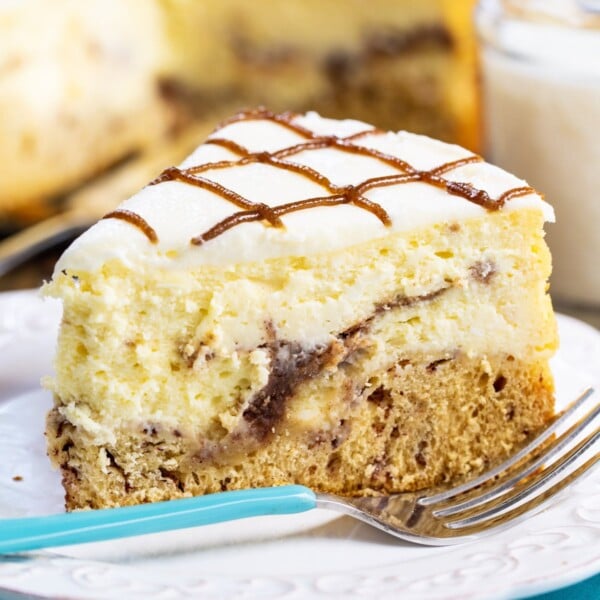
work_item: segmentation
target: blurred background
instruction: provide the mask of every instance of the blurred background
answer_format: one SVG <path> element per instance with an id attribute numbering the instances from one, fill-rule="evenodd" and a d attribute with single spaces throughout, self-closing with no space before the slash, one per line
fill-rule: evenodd
<path id="1" fill-rule="evenodd" d="M 576 71 L 582 60 L 561 61 L 538 52 L 539 46 L 558 47 L 547 36 L 549 27 L 572 37 L 559 39 L 570 47 L 586 32 L 598 39 L 597 8 L 574 0 L 479 2 L 463 0 L 179 0 L 0 0 L 0 290 L 34 287 L 50 276 L 53 264 L 67 242 L 170 165 L 180 162 L 223 118 L 240 109 L 260 105 L 276 110 L 316 110 L 326 116 L 361 119 L 389 129 L 407 129 L 463 145 L 503 165 L 541 189 L 563 218 L 559 204 L 580 202 L 588 187 L 566 190 L 577 179 L 593 185 L 593 152 L 598 152 L 599 74 Z M 599 325 L 600 285 L 598 244 L 588 251 L 594 264 L 592 276 L 583 268 L 573 280 L 571 260 L 581 265 L 589 256 L 570 258 L 570 240 L 549 239 L 559 252 L 562 287 L 557 284 L 559 308 Z M 562 96 L 575 103 L 596 135 L 587 140 L 567 136 L 580 125 L 565 117 L 560 133 L 553 133 L 551 112 L 544 113 L 544 98 Z M 556 183 L 549 176 L 557 167 L 537 161 L 554 138 L 585 147 L 589 160 L 577 154 Z M 505 35 L 512 22 L 544 30 L 539 39 L 528 31 Z M 590 222 L 589 215 L 575 226 L 579 246 L 583 243 L 581 227 Z M 595 210 L 600 211 L 599 186 L 593 191 Z M 598 106 L 581 104 L 591 93 Z M 510 92 L 541 88 L 537 95 Z M 539 145 L 522 143 L 524 138 L 539 138 Z M 593 67 L 600 69 L 600 47 Z M 581 52 L 595 52 L 593 42 Z M 538 72 L 554 73 L 552 81 Z"/>

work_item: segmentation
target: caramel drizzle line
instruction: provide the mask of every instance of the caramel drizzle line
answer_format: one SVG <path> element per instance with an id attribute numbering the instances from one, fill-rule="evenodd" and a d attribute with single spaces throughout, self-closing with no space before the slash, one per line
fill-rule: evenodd
<path id="1" fill-rule="evenodd" d="M 314 132 L 298 124 L 292 122 L 299 114 L 290 111 L 278 114 L 261 107 L 260 108 L 242 111 L 223 121 L 216 127 L 215 132 L 226 126 L 240 121 L 259 120 L 270 120 L 306 138 L 311 138 L 315 137 Z"/>
<path id="2" fill-rule="evenodd" d="M 522 187 L 514 188 L 509 190 L 505 192 L 499 197 L 497 201 L 503 205 L 508 201 L 515 198 L 524 196 L 536 191 L 534 189 L 528 186 L 524 186 Z"/>
<path id="3" fill-rule="evenodd" d="M 262 203 L 254 203 L 233 191 L 216 182 L 205 178 L 193 176 L 189 174 L 189 170 L 183 171 L 176 167 L 169 167 L 156 179 L 149 184 L 154 185 L 166 181 L 178 180 L 210 191 L 226 199 L 235 205 L 241 208 L 253 208 L 259 211 L 261 215 L 261 219 L 267 220 L 271 225 L 278 227 L 284 227 L 281 219 L 275 214 L 270 206 Z"/>
<path id="4" fill-rule="evenodd" d="M 156 244 L 158 241 L 158 237 L 156 232 L 145 219 L 138 214 L 125 209 L 117 209 L 110 212 L 103 216 L 101 220 L 112 218 L 123 220 L 137 227 L 144 233 L 151 243 Z"/>
<path id="5" fill-rule="evenodd" d="M 255 210 L 236 212 L 228 217 L 227 217 L 199 236 L 192 238 L 191 243 L 195 245 L 200 245 L 216 237 L 240 223 L 257 221 L 261 220 L 260 214 Z M 333 206 L 347 203 L 346 197 L 341 194 L 337 195 L 318 197 L 292 202 L 274 207 L 275 213 L 279 215 L 287 214 L 308 208 L 320 206 Z"/>
<path id="6" fill-rule="evenodd" d="M 281 160 L 276 154 L 271 154 L 267 152 L 251 153 L 245 148 L 234 143 L 239 150 L 241 158 L 237 160 L 227 160 L 209 163 L 189 168 L 186 172 L 195 174 L 209 170 L 213 170 L 254 163 L 258 163 L 269 164 L 276 167 L 295 172 L 308 177 L 315 182 L 332 191 L 338 191 L 344 188 L 336 186 L 325 176 L 312 168 L 307 166 Z M 204 142 L 227 147 L 229 140 L 215 138 Z"/>
<path id="7" fill-rule="evenodd" d="M 291 113 L 276 114 L 263 108 L 239 113 L 221 123 L 215 131 L 235 122 L 250 120 L 270 120 L 309 140 L 272 153 L 266 152 L 253 153 L 235 141 L 223 138 L 209 138 L 206 142 L 224 147 L 240 157 L 236 160 L 226 160 L 200 165 L 183 170 L 173 167 L 167 169 L 149 185 L 172 180 L 177 180 L 209 190 L 245 210 L 239 211 L 224 219 L 202 234 L 191 239 L 191 244 L 199 245 L 242 223 L 263 220 L 276 227 L 285 227 L 280 217 L 289 213 L 314 207 L 351 204 L 373 213 L 386 227 L 391 225 L 391 218 L 382 206 L 365 198 L 363 194 L 370 189 L 417 181 L 421 181 L 445 190 L 449 194 L 458 195 L 489 210 L 499 210 L 508 200 L 534 192 L 533 188 L 521 187 L 506 191 L 496 200 L 492 200 L 485 190 L 481 190 L 468 183 L 450 181 L 440 176 L 461 166 L 483 160 L 478 154 L 445 163 L 427 171 L 419 170 L 400 158 L 369 148 L 351 142 L 367 135 L 381 134 L 385 132 L 374 128 L 358 132 L 344 138 L 333 136 L 319 136 L 312 131 L 291 121 L 298 115 Z M 316 197 L 271 207 L 263 203 L 256 203 L 209 179 L 197 176 L 201 172 L 251 163 L 261 163 L 288 170 L 307 177 L 330 192 L 330 196 Z M 328 147 L 377 159 L 404 172 L 402 173 L 368 179 L 357 186 L 339 186 L 332 183 L 327 177 L 308 166 L 282 160 L 301 152 Z M 140 221 L 130 218 L 134 213 L 122 210 L 111 213 L 103 218 L 115 217 L 124 219 L 141 228 L 151 241 L 158 239 L 153 229 L 139 216 Z"/>

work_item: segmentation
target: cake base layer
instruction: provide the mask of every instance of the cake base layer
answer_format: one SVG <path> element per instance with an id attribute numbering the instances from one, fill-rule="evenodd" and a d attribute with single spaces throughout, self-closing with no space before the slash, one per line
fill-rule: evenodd
<path id="1" fill-rule="evenodd" d="M 553 385 L 546 361 L 525 361 L 506 354 L 486 358 L 463 353 L 451 358 L 445 356 L 433 361 L 431 356 L 406 355 L 375 379 L 360 387 L 348 380 L 337 395 L 339 423 L 325 430 L 299 430 L 290 426 L 288 416 L 299 408 L 294 404 L 299 393 L 288 396 L 285 413 L 262 443 L 246 453 L 243 442 L 219 447 L 219 452 L 207 452 L 207 440 L 148 423 L 131 424 L 117 432 L 114 444 L 90 445 L 88 437 L 55 409 L 48 416 L 49 455 L 61 467 L 68 509 L 95 508 L 150 502 L 234 489 L 299 483 L 318 491 L 349 495 L 410 491 L 477 474 L 510 454 L 544 426 L 553 415 Z"/>

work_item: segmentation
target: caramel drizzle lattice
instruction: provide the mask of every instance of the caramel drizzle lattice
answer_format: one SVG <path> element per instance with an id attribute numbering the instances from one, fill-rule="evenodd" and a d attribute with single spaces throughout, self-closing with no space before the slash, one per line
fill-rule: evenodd
<path id="1" fill-rule="evenodd" d="M 296 115 L 292 113 L 276 114 L 266 110 L 260 109 L 240 113 L 222 123 L 217 130 L 231 123 L 250 120 L 270 120 L 302 136 L 306 141 L 272 152 L 251 152 L 243 146 L 232 140 L 223 138 L 210 138 L 204 143 L 222 146 L 239 158 L 208 163 L 183 169 L 169 167 L 149 185 L 176 180 L 202 188 L 218 195 L 241 209 L 217 223 L 205 232 L 192 238 L 191 244 L 200 245 L 243 223 L 258 221 L 263 221 L 274 227 L 284 227 L 281 217 L 287 214 L 320 206 L 330 206 L 349 204 L 371 212 L 386 226 L 392 226 L 391 218 L 383 206 L 366 198 L 363 194 L 374 188 L 392 186 L 410 182 L 422 182 L 440 188 L 452 195 L 457 195 L 490 211 L 499 210 L 508 200 L 534 192 L 533 188 L 526 186 L 513 188 L 505 192 L 496 199 L 491 199 L 487 192 L 468 183 L 448 181 L 443 175 L 463 165 L 482 161 L 481 156 L 474 155 L 445 163 L 429 170 L 419 170 L 400 158 L 356 143 L 361 137 L 384 133 L 373 128 L 345 137 L 329 136 L 320 136 L 293 121 Z M 252 163 L 261 163 L 293 172 L 308 178 L 325 189 L 324 195 L 296 201 L 272 207 L 264 203 L 257 203 L 247 199 L 234 191 L 201 175 L 205 171 L 245 165 Z M 370 178 L 357 185 L 338 186 L 323 174 L 310 167 L 286 159 L 305 151 L 322 149 L 331 148 L 372 158 L 398 169 L 399 173 Z M 125 220 L 138 227 L 152 243 L 156 243 L 158 238 L 153 228 L 139 215 L 123 209 L 116 209 L 103 218 L 117 218 Z"/>

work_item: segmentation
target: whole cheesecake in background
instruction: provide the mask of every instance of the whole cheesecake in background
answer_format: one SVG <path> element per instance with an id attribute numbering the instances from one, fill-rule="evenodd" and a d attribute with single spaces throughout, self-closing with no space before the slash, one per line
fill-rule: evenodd
<path id="1" fill-rule="evenodd" d="M 164 81 L 174 94 L 187 92 L 195 97 L 204 110 L 204 118 L 225 117 L 223 111 L 264 104 L 276 111 L 294 110 L 298 111 L 317 110 L 326 117 L 363 119 L 393 130 L 402 128 L 458 143 L 476 151 L 479 140 L 473 27 L 471 21 L 472 0 L 328 0 L 305 0 L 301 2 L 218 0 L 200 3 L 178 0 L 165 0 L 175 47 L 172 79 Z"/>
<path id="2" fill-rule="evenodd" d="M 133 156 L 147 152 L 185 131 L 191 121 L 207 135 L 215 123 L 243 107 L 265 104 L 275 110 L 306 110 L 315 108 L 328 116 L 367 119 L 391 129 L 406 128 L 478 149 L 477 110 L 472 26 L 469 15 L 473 0 L 307 0 L 300 2 L 228 0 L 87 0 L 24 0 L 0 6 L 0 165 L 0 231 L 12 230 L 61 210 L 70 200 L 65 195 Z M 127 197 L 122 185 L 106 189 L 106 212 Z M 126 186 L 131 194 L 147 183 L 133 167 Z M 181 145 L 173 145 L 173 156 L 164 166 L 182 161 Z"/>
<path id="3" fill-rule="evenodd" d="M 557 345 L 555 323 L 547 288 L 551 259 L 543 238 L 543 220 L 553 220 L 552 208 L 522 181 L 460 147 L 410 133 L 386 133 L 362 122 L 257 110 L 239 114 L 222 124 L 179 168 L 172 167 L 77 239 L 61 258 L 45 293 L 62 299 L 64 308 L 52 387 L 56 403 L 47 420 L 48 456 L 62 471 L 68 509 L 134 504 L 246 487 L 300 483 L 322 491 L 355 495 L 412 490 L 476 473 L 511 452 L 542 427 L 553 415 L 553 384 L 548 362 Z"/>

